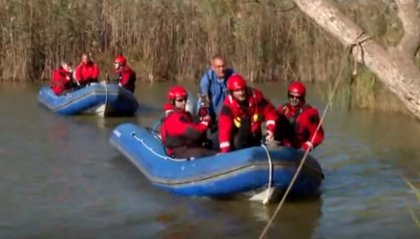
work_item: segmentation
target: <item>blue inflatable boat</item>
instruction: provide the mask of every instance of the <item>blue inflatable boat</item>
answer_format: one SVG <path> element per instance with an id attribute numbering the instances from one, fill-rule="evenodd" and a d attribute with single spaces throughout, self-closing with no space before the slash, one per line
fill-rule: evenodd
<path id="1" fill-rule="evenodd" d="M 158 136 L 145 129 L 132 124 L 122 124 L 115 128 L 110 137 L 110 143 L 120 152 L 128 158 L 145 176 L 151 183 L 160 188 L 175 194 L 186 196 L 199 196 L 221 198 L 229 197 L 244 196 L 251 200 L 257 200 L 266 201 L 276 199 L 288 187 L 302 157 L 304 153 L 292 148 L 284 147 L 269 151 L 265 146 L 254 147 L 223 154 L 193 159 L 177 159 L 167 156 Z M 323 179 L 323 174 L 319 163 L 312 157 L 308 157 L 291 191 L 292 195 L 301 197 L 318 195 L 320 185 Z"/>
<path id="2" fill-rule="evenodd" d="M 42 87 L 39 92 L 38 99 L 40 103 L 41 103 L 53 112 L 63 115 L 90 114 L 96 114 L 102 116 L 129 116 L 134 114 L 139 106 L 137 101 L 133 93 L 115 84 L 94 83 L 61 96 L 58 96 L 47 86 Z"/>

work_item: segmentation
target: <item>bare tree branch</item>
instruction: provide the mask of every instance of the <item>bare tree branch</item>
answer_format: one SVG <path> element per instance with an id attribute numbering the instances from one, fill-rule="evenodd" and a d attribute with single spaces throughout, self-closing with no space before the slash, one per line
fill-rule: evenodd
<path id="1" fill-rule="evenodd" d="M 420 71 L 414 63 L 413 59 L 413 55 L 406 55 L 399 53 L 398 56 L 393 55 L 379 44 L 364 34 L 363 30 L 340 12 L 337 9 L 332 3 L 327 0 L 294 0 L 297 6 L 321 27 L 332 35 L 345 46 L 354 48 L 352 53 L 356 60 L 369 68 L 387 88 L 398 96 L 410 112 L 420 120 Z M 408 31 L 418 32 L 420 24 L 414 29 L 409 28 L 414 26 L 409 25 L 406 30 L 407 35 L 412 34 Z M 404 47 L 407 52 L 413 49 L 413 43 L 407 43 Z M 410 0 L 399 0 L 401 4 L 411 2 Z M 401 6 L 408 7 L 409 5 L 402 4 Z M 405 21 L 404 25 L 411 21 Z M 404 11 L 401 7 L 400 12 Z"/>
<path id="2" fill-rule="evenodd" d="M 398 7 L 398 15 L 402 23 L 404 30 L 404 34 L 401 40 L 396 47 L 399 52 L 409 57 L 414 57 L 420 45 L 420 18 L 419 14 L 417 10 L 417 4 L 415 0 L 395 0 Z"/>
<path id="3" fill-rule="evenodd" d="M 345 17 L 328 1 L 315 1 L 295 0 L 296 5 L 302 10 L 311 18 L 315 20 L 319 25 L 331 34 L 344 45 L 348 46 L 354 43 L 355 39 L 364 31 L 349 19 Z"/>

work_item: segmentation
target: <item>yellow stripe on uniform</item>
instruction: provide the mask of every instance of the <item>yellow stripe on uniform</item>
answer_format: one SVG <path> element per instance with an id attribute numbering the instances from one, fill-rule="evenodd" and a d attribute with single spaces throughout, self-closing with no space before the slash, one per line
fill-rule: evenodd
<path id="1" fill-rule="evenodd" d="M 233 122 L 234 120 L 234 125 L 238 128 L 240 128 L 241 124 L 241 118 L 239 117 L 238 117 L 234 118 Z"/>

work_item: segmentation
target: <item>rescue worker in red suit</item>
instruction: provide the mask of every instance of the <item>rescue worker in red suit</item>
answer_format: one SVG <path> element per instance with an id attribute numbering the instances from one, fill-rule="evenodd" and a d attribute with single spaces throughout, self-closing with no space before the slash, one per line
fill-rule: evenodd
<path id="1" fill-rule="evenodd" d="M 73 90 L 75 86 L 74 81 L 72 77 L 72 63 L 69 61 L 65 61 L 65 60 L 61 63 L 60 67 L 55 70 L 54 70 L 52 78 L 50 85 L 50 87 L 55 94 L 59 96 L 67 93 Z"/>
<path id="2" fill-rule="evenodd" d="M 127 66 L 127 62 L 126 58 L 122 55 L 118 55 L 114 60 L 114 68 L 116 76 L 116 80 L 120 86 L 132 92 L 135 90 L 136 74 L 131 68 Z"/>
<path id="3" fill-rule="evenodd" d="M 223 153 L 244 148 L 261 145 L 262 135 L 261 125 L 266 119 L 267 129 L 266 143 L 271 143 L 274 139 L 274 134 L 276 127 L 277 113 L 273 105 L 266 99 L 264 97 L 261 91 L 246 86 L 246 83 L 243 77 L 238 74 L 233 74 L 227 81 L 228 96 L 225 98 L 219 117 L 219 135 L 220 151 Z"/>
<path id="4" fill-rule="evenodd" d="M 83 87 L 90 83 L 97 82 L 98 82 L 99 70 L 98 66 L 91 60 L 88 54 L 84 53 L 81 56 L 81 63 L 77 66 L 75 70 L 74 77 L 76 81 L 79 85 L 81 87 Z"/>
<path id="5" fill-rule="evenodd" d="M 280 105 L 278 109 L 279 115 L 279 124 L 286 128 L 279 128 L 276 134 L 276 138 L 285 146 L 289 146 L 304 150 L 305 151 L 309 151 L 321 144 L 324 138 L 324 131 L 321 125 L 317 132 L 315 132 L 320 121 L 319 114 L 316 108 L 311 106 L 305 102 L 306 89 L 303 83 L 297 81 L 291 82 L 288 87 L 288 96 L 289 102 Z"/>
<path id="6" fill-rule="evenodd" d="M 206 139 L 206 134 L 211 116 L 203 117 L 200 122 L 195 123 L 191 114 L 185 110 L 188 93 L 182 86 L 176 86 L 171 88 L 168 94 L 168 98 L 169 102 L 164 105 L 165 114 L 166 116 L 163 120 L 160 130 L 162 142 L 166 148 L 167 154 L 177 158 L 187 158 L 208 156 L 218 153 L 216 151 L 202 147 Z"/>

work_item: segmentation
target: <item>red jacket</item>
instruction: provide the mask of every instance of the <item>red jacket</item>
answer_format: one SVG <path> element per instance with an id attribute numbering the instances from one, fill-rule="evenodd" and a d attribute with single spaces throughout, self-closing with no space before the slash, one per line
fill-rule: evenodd
<path id="1" fill-rule="evenodd" d="M 193 122 L 193 119 L 190 113 L 184 110 L 177 109 L 173 105 L 169 104 L 164 105 L 165 112 L 167 115 L 163 120 L 162 127 L 161 125 L 160 131 L 163 143 L 167 149 L 167 154 L 172 155 L 173 153 L 173 149 L 177 147 L 186 146 L 201 146 L 200 144 L 205 136 L 206 131 L 208 127 L 208 122 L 204 121 L 197 123 Z"/>
<path id="2" fill-rule="evenodd" d="M 286 136 L 283 140 L 284 145 L 293 147 L 297 148 L 301 148 L 304 150 L 311 150 L 319 145 L 323 141 L 324 137 L 324 131 L 321 125 L 319 131 L 315 133 L 317 127 L 320 121 L 319 114 L 317 109 L 303 102 L 300 106 L 294 107 L 288 103 L 284 105 L 280 105 L 278 110 L 280 115 L 285 117 L 289 120 L 290 126 L 294 129 L 292 135 Z M 312 138 L 313 142 L 311 143 Z"/>
<path id="3" fill-rule="evenodd" d="M 235 127 L 239 128 L 241 119 L 245 116 L 249 117 L 251 121 L 251 133 L 255 134 L 257 133 L 261 133 L 261 124 L 265 119 L 267 122 L 267 130 L 275 132 L 277 117 L 278 119 L 277 113 L 273 105 L 263 96 L 262 92 L 256 89 L 247 88 L 247 99 L 249 106 L 247 111 L 242 110 L 237 100 L 232 95 L 228 95 L 225 99 L 219 117 L 219 140 L 221 152 L 226 152 L 230 151 L 233 138 L 233 131 Z"/>
<path id="4" fill-rule="evenodd" d="M 98 66 L 95 63 L 91 62 L 86 63 L 88 64 L 81 63 L 76 67 L 75 72 L 75 79 L 79 82 L 81 86 L 87 85 L 89 83 L 94 82 L 98 82 L 99 70 Z"/>
<path id="5" fill-rule="evenodd" d="M 118 78 L 118 82 L 120 86 L 132 92 L 134 92 L 135 88 L 136 75 L 135 73 L 130 67 L 126 66 L 123 66 L 119 69 L 114 72 L 117 74 Z"/>
<path id="6" fill-rule="evenodd" d="M 60 95 L 61 94 L 65 91 L 72 89 L 73 85 L 72 76 L 71 72 L 69 72 L 65 71 L 62 67 L 60 67 L 55 70 L 54 69 L 52 80 L 50 84 L 50 87 L 56 95 Z"/>

